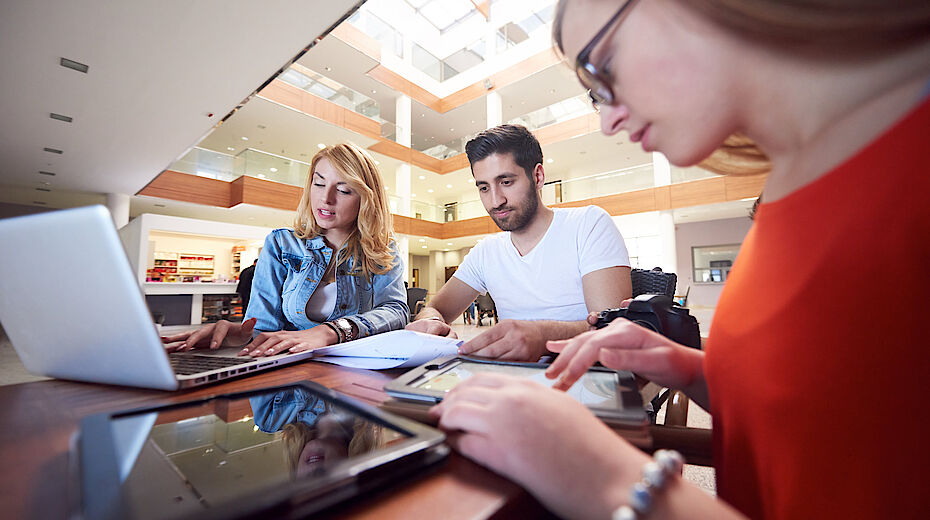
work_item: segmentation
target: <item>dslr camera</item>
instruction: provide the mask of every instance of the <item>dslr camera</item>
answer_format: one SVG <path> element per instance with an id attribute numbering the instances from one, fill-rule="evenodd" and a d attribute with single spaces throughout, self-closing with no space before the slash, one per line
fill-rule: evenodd
<path id="1" fill-rule="evenodd" d="M 701 342 L 698 324 L 696 319 L 690 315 L 689 310 L 674 303 L 672 299 L 664 295 L 644 294 L 633 299 L 627 308 L 608 309 L 598 313 L 595 328 L 599 329 L 605 327 L 616 318 L 625 318 L 639 325 L 659 333 L 680 344 L 699 349 L 701 348 Z"/>

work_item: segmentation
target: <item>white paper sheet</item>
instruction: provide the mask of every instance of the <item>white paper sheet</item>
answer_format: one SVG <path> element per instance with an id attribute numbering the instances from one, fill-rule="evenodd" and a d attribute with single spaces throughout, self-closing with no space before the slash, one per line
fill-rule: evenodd
<path id="1" fill-rule="evenodd" d="M 379 370 L 383 369 L 415 367 L 439 357 L 456 355 L 463 341 L 405 330 L 398 330 L 372 336 L 337 345 L 322 348 L 313 351 L 313 360 L 326 362 L 349 367 Z"/>

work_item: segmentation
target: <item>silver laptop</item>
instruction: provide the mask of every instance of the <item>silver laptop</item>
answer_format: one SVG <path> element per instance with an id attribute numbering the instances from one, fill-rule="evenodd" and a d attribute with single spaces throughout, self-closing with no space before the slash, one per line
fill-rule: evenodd
<path id="1" fill-rule="evenodd" d="M 132 271 L 108 210 L 99 205 L 0 220 L 0 322 L 26 368 L 32 373 L 56 378 L 170 390 L 189 387 L 239 376 L 312 357 L 311 352 L 254 359 L 236 356 L 239 347 L 169 355 L 165 352 L 136 277 Z M 191 363 L 208 366 L 192 373 Z"/>

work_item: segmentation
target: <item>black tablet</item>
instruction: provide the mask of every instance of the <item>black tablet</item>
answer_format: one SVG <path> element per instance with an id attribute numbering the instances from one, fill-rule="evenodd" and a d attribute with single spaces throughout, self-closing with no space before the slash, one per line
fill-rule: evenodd
<path id="1" fill-rule="evenodd" d="M 240 518 L 245 517 L 296 518 L 325 509 L 379 487 L 419 475 L 443 461 L 449 453 L 442 432 L 361 403 L 311 382 L 247 392 L 225 395 L 180 404 L 92 416 L 82 420 L 77 444 L 80 502 L 76 516 L 92 519 Z"/>
<path id="2" fill-rule="evenodd" d="M 524 377 L 550 387 L 556 382 L 545 377 L 544 373 L 550 364 L 511 362 L 472 357 L 460 356 L 440 358 L 415 368 L 385 385 L 384 389 L 390 396 L 401 399 L 435 403 L 442 400 L 446 392 L 474 374 L 492 372 Z M 596 415 L 609 424 L 616 426 L 640 426 L 645 424 L 647 419 L 633 373 L 592 366 L 587 373 L 566 392 L 593 411 Z"/>

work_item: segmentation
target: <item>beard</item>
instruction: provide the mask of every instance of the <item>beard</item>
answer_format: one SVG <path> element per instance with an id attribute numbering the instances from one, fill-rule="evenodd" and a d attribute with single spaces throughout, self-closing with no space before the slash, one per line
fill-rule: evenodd
<path id="1" fill-rule="evenodd" d="M 538 209 L 539 200 L 534 186 L 531 185 L 526 195 L 518 205 L 512 206 L 504 205 L 493 209 L 489 214 L 497 226 L 503 231 L 519 231 L 526 227 L 533 219 Z M 499 211 L 501 210 L 510 210 L 511 212 L 507 217 L 500 219 L 494 216 L 493 211 Z"/>

